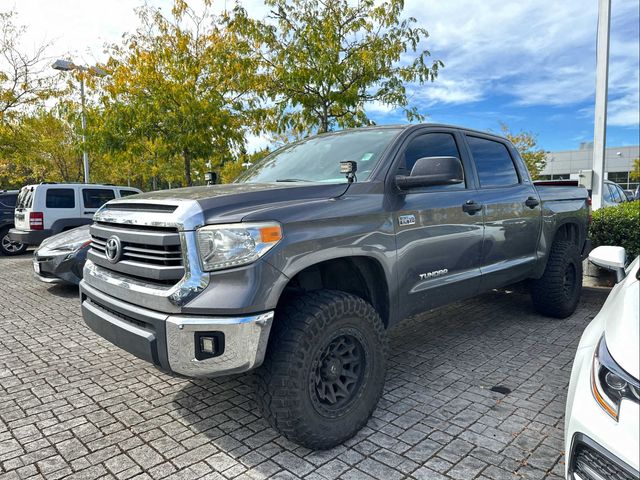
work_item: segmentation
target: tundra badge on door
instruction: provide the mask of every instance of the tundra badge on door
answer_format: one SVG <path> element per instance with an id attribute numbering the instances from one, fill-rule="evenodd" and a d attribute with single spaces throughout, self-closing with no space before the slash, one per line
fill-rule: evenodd
<path id="1" fill-rule="evenodd" d="M 423 273 L 419 274 L 419 279 L 424 280 L 436 277 L 447 274 L 448 273 L 448 269 L 444 268 L 446 269 L 442 269 L 431 272 Z"/>

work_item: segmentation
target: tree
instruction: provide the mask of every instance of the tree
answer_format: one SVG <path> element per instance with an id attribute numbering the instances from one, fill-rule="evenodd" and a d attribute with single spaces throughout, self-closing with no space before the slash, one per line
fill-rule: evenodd
<path id="1" fill-rule="evenodd" d="M 79 132 L 79 107 L 71 102 L 61 102 L 49 111 L 42 107 L 20 118 L 19 128 L 13 129 L 9 144 L 3 150 L 0 160 L 0 178 L 3 184 L 17 186 L 27 183 L 46 181 L 62 181 L 67 182 L 80 181 L 82 177 L 82 165 L 81 140 L 76 132 Z"/>
<path id="2" fill-rule="evenodd" d="M 274 104 L 269 127 L 277 132 L 309 133 L 314 131 L 325 132 L 337 127 L 350 127 L 366 125 L 370 122 L 365 110 L 368 103 L 375 102 L 402 109 L 409 120 L 424 118 L 416 108 L 410 105 L 407 89 L 409 83 L 422 84 L 435 79 L 443 63 L 437 59 L 428 65 L 429 50 L 422 49 L 421 42 L 429 35 L 425 29 L 415 25 L 416 18 L 401 19 L 404 0 L 361 0 L 356 3 L 349 0 L 264 0 L 272 9 L 267 22 L 252 20 L 240 6 L 236 7 L 230 26 L 237 33 L 256 45 L 255 52 L 260 67 L 255 84 Z"/>
<path id="3" fill-rule="evenodd" d="M 219 166 L 232 156 L 244 142 L 246 116 L 255 102 L 251 96 L 250 74 L 253 70 L 248 45 L 240 43 L 223 25 L 221 18 L 214 17 L 205 12 L 197 13 L 181 0 L 176 0 L 170 17 L 165 17 L 160 10 L 146 5 L 138 10 L 141 25 L 135 33 L 126 36 L 123 45 L 112 48 L 112 56 L 106 67 L 112 74 L 108 77 L 102 102 L 104 109 L 103 145 L 108 153 L 136 151 L 149 154 L 145 146 L 153 145 L 153 155 L 161 171 L 173 164 L 177 158 L 182 158 L 185 184 L 192 185 L 192 170 L 204 171 L 205 160 Z"/>
<path id="4" fill-rule="evenodd" d="M 46 74 L 45 55 L 48 44 L 41 45 L 32 52 L 28 53 L 20 49 L 20 43 L 25 27 L 16 26 L 14 22 L 15 12 L 0 12 L 0 124 L 8 121 L 11 114 L 17 114 L 20 109 L 40 105 L 42 101 L 53 93 L 53 81 L 52 74 Z"/>
<path id="5" fill-rule="evenodd" d="M 630 180 L 633 181 L 640 181 L 640 158 L 636 158 L 633 162 L 633 167 L 629 175 Z"/>
<path id="6" fill-rule="evenodd" d="M 521 130 L 515 133 L 510 131 L 509 127 L 505 124 L 501 123 L 502 134 L 516 147 L 524 161 L 531 175 L 532 179 L 537 179 L 542 171 L 545 167 L 547 162 L 547 153 L 542 149 L 538 148 L 537 140 L 537 136 L 531 132 Z"/>
<path id="7" fill-rule="evenodd" d="M 270 149 L 268 147 L 249 154 L 243 148 L 240 154 L 236 160 L 232 162 L 226 162 L 220 171 L 221 183 L 231 183 L 249 166 L 256 163 L 270 153 Z"/>

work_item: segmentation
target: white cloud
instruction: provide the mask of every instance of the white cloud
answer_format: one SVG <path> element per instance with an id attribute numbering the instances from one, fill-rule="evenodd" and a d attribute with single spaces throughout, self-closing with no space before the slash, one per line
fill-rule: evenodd
<path id="1" fill-rule="evenodd" d="M 496 95 L 506 96 L 518 105 L 582 105 L 593 98 L 595 82 L 595 42 L 597 15 L 597 1 L 569 0 L 554 2 L 538 0 L 522 0 L 515 2 L 500 0 L 405 0 L 405 16 L 414 16 L 431 34 L 423 45 L 431 51 L 433 58 L 443 60 L 445 65 L 435 83 L 409 87 L 412 100 L 427 108 L 436 105 L 469 104 Z M 105 60 L 104 44 L 118 42 L 123 32 L 132 31 L 139 24 L 134 10 L 143 0 L 13 0 L 3 0 L 1 11 L 15 7 L 19 15 L 18 21 L 28 26 L 27 44 L 37 45 L 48 39 L 54 43 L 49 52 L 52 57 L 70 55 L 80 62 L 91 63 Z M 638 85 L 639 51 L 637 26 L 639 14 L 637 0 L 617 0 L 613 5 L 610 78 L 610 125 L 638 125 Z M 261 0 L 239 0 L 252 16 L 263 17 L 269 12 Z M 169 12 L 173 0 L 146 0 L 150 4 Z M 232 8 L 235 0 L 214 0 L 214 9 Z M 372 105 L 370 111 L 389 113 L 385 105 Z M 189 0 L 198 9 L 202 0 Z"/>
<path id="2" fill-rule="evenodd" d="M 424 45 L 431 51 L 433 57 L 444 61 L 445 67 L 434 84 L 426 86 L 424 98 L 428 106 L 438 103 L 469 103 L 492 95 L 506 95 L 519 105 L 571 105 L 592 100 L 595 88 L 595 46 L 597 15 L 597 1 L 569 0 L 553 3 L 530 0 L 507 2 L 500 0 L 456 0 L 440 1 L 406 0 L 406 13 L 416 17 L 419 24 L 427 28 L 430 34 Z M 638 109 L 637 98 L 638 78 L 638 35 L 635 26 L 638 21 L 638 3 L 634 0 L 622 0 L 614 2 L 612 13 L 610 79 L 609 89 L 612 100 L 610 107 L 612 124 L 638 124 Z"/>

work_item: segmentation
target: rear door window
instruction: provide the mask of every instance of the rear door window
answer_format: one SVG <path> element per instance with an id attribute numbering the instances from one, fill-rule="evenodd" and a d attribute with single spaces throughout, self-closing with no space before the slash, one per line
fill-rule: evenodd
<path id="1" fill-rule="evenodd" d="M 134 190 L 129 190 L 121 189 L 119 192 L 121 197 L 125 197 L 138 194 L 140 192 L 138 192 Z"/>
<path id="2" fill-rule="evenodd" d="M 49 188 L 46 192 L 46 208 L 75 208 L 75 190 L 68 188 Z"/>
<path id="3" fill-rule="evenodd" d="M 102 206 L 106 202 L 115 198 L 115 193 L 113 189 L 95 188 L 86 188 L 82 190 L 84 206 L 85 208 L 96 209 Z"/>
<path id="4" fill-rule="evenodd" d="M 467 141 L 476 165 L 481 187 L 485 188 L 509 186 L 514 185 L 519 183 L 519 178 L 512 158 L 507 148 L 503 143 L 483 138 L 471 136 L 467 135 Z"/>

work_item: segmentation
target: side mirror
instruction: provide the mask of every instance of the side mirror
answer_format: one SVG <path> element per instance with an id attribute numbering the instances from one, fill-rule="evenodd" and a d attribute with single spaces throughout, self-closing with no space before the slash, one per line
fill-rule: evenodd
<path id="1" fill-rule="evenodd" d="M 463 169 L 461 161 L 455 157 L 424 157 L 417 160 L 413 167 L 409 176 L 400 175 L 396 176 L 396 185 L 401 190 L 413 188 L 442 185 L 460 184 L 464 181 Z"/>
<path id="2" fill-rule="evenodd" d="M 594 249 L 589 255 L 589 261 L 594 264 L 602 268 L 616 272 L 617 282 L 619 282 L 623 280 L 625 276 L 626 256 L 626 252 L 623 247 L 613 246 L 601 246 Z"/>
<path id="3" fill-rule="evenodd" d="M 204 178 L 207 185 L 212 185 L 216 184 L 217 180 L 217 173 L 212 171 L 208 171 L 210 172 L 205 172 Z"/>

